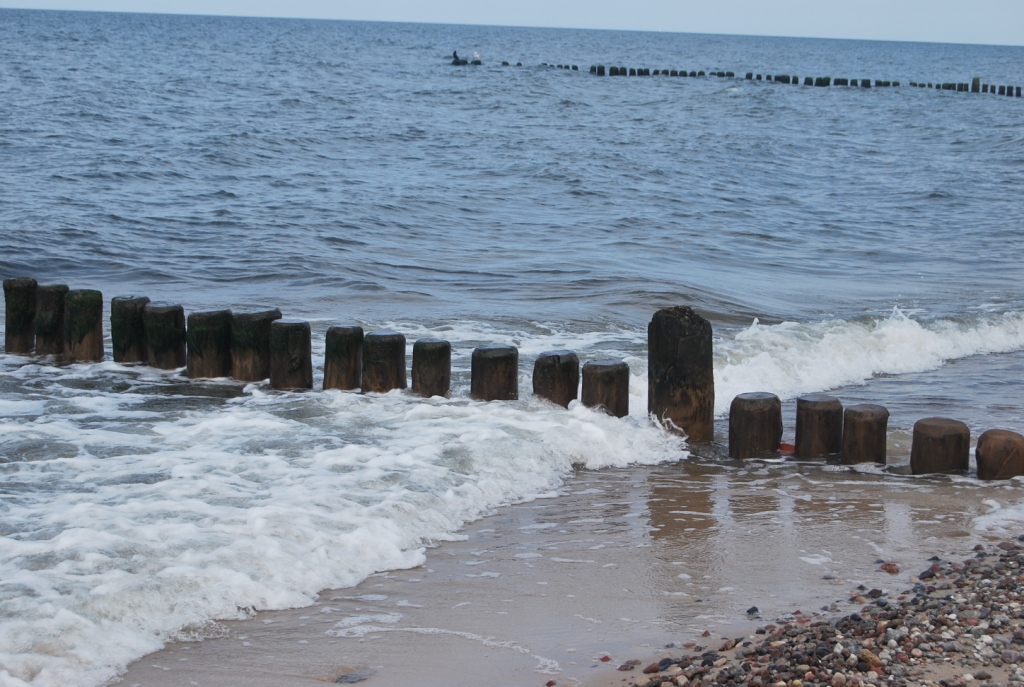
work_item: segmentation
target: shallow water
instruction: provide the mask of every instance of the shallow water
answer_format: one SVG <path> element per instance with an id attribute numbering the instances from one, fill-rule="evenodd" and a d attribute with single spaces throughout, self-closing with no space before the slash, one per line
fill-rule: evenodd
<path id="1" fill-rule="evenodd" d="M 722 419 L 734 394 L 765 389 L 785 398 L 788 437 L 797 395 L 831 389 L 846 402 L 880 402 L 891 409 L 890 460 L 905 462 L 914 420 L 931 414 L 962 418 L 976 435 L 993 426 L 1022 431 L 1024 324 L 1019 193 L 1024 157 L 1023 100 L 911 89 L 828 89 L 714 78 L 599 79 L 585 72 L 591 63 L 933 81 L 1024 82 L 1022 48 L 713 36 L 0 10 L 1 277 L 22 276 L 182 303 L 187 309 L 276 307 L 312 321 L 319 384 L 326 327 L 346 322 L 451 340 L 454 350 L 453 396 L 425 401 L 397 392 L 381 397 L 339 393 L 290 394 L 110 363 L 65 366 L 16 356 L 0 356 L 0 684 L 95 685 L 174 638 L 216 631 L 211 620 L 313 603 L 322 589 L 350 588 L 373 574 L 423 564 L 423 545 L 458 539 L 467 524 L 512 502 L 564 509 L 563 484 L 648 473 L 601 471 L 687 460 L 681 441 L 652 426 L 646 416 L 646 323 L 659 306 L 691 304 L 714 323 L 716 410 Z M 580 408 L 554 409 L 529 395 L 533 359 L 552 348 L 572 348 L 584 360 L 623 357 L 631 366 L 631 417 L 620 421 Z M 520 402 L 488 405 L 468 400 L 470 350 L 486 343 L 512 343 L 520 348 Z M 715 486 L 726 500 L 741 467 L 710 463 Z M 450 50 L 483 54 L 482 68 L 452 68 Z M 1019 521 L 1014 484 L 1005 488 L 1007 528 Z M 778 515 L 782 526 L 809 538 L 793 508 Z M 539 541 L 493 528 L 513 547 Z M 541 67 L 544 61 L 578 63 L 580 72 Z M 914 485 L 922 503 L 948 499 Z M 842 538 L 841 530 L 822 532 L 823 548 Z M 957 518 L 981 515 L 965 498 Z M 538 653 L 545 641 L 517 632 Z"/>

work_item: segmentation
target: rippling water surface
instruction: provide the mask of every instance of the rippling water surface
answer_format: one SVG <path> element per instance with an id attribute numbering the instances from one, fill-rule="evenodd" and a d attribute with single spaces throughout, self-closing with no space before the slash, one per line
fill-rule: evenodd
<path id="1" fill-rule="evenodd" d="M 423 401 L 398 392 L 375 398 L 340 393 L 289 394 L 110 363 L 63 366 L 11 355 L 0 363 L 0 684 L 96 685 L 170 638 L 206 633 L 211 619 L 308 603 L 324 588 L 350 586 L 372 572 L 419 564 L 423 545 L 455 537 L 464 523 L 502 505 L 556 492 L 573 469 L 670 462 L 687 457 L 678 440 L 649 425 L 646 412 L 646 323 L 657 307 L 690 303 L 715 325 L 718 412 L 739 392 L 769 389 L 786 399 L 830 388 L 846 402 L 882 402 L 892 409 L 891 460 L 905 461 L 914 420 L 935 413 L 963 418 L 976 434 L 995 425 L 1023 431 L 1024 363 L 1023 99 L 906 88 L 908 81 L 1024 84 L 1023 48 L 664 34 L 0 10 L 0 274 L 183 303 L 187 310 L 273 306 L 313 322 L 316 365 L 322 366 L 324 330 L 343 321 L 450 339 L 455 347 L 453 397 Z M 623 357 L 632 366 L 631 416 L 619 422 L 582 408 L 554 409 L 528 395 L 533 357 L 556 346 L 574 348 L 585 359 Z M 818 88 L 721 78 L 599 78 L 588 73 L 591 64 L 899 80 L 903 88 Z M 469 353 L 474 345 L 508 341 L 521 347 L 521 402 L 484 405 L 467 399 Z M 483 59 L 480 67 L 451 67 L 451 50 Z M 541 62 L 578 64 L 580 72 L 542 67 Z"/>

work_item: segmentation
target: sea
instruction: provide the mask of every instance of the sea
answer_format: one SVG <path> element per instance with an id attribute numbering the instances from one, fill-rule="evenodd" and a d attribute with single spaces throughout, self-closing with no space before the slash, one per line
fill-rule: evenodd
<path id="1" fill-rule="evenodd" d="M 111 362 L 94 363 L 74 364 L 14 355 L 0 355 L 0 686 L 91 687 L 113 681 L 133 662 L 173 642 L 214 637 L 227 621 L 317 603 L 319 592 L 363 585 L 369 576 L 418 568 L 436 548 L 465 541 L 473 523 L 541 503 L 560 508 L 611 486 L 569 487 L 647 474 L 685 490 L 672 476 L 694 471 L 703 491 L 745 500 L 754 477 L 813 480 L 817 490 L 877 490 L 864 503 L 908 498 L 941 510 L 950 489 L 965 506 L 957 538 L 1016 536 L 1024 526 L 1024 496 L 1016 479 L 992 491 L 972 477 L 914 478 L 900 474 L 916 419 L 937 415 L 966 421 L 975 440 L 987 428 L 1024 429 L 1024 99 L 910 87 L 909 82 L 1024 84 L 1024 47 L 583 30 L 16 10 L 0 10 L 0 275 L 98 289 L 110 297 L 140 294 L 197 310 L 275 308 L 312 324 L 315 376 L 322 381 L 325 330 L 336 323 L 397 330 L 408 338 L 442 337 L 454 346 L 451 397 L 422 399 L 408 393 L 289 392 Z M 783 459 L 740 464 L 713 450 L 700 455 L 647 417 L 647 325 L 656 309 L 689 304 L 713 324 L 718 446 L 726 442 L 725 416 L 735 394 L 768 390 L 784 399 L 786 438 L 792 440 L 796 396 L 826 390 L 848 403 L 876 402 L 890 408 L 889 468 L 805 467 Z M 542 351 L 568 348 L 586 360 L 620 358 L 630 365 L 630 415 L 620 420 L 579 405 L 557 408 L 531 395 L 532 362 Z M 469 399 L 469 354 L 485 344 L 513 344 L 520 352 L 520 401 L 486 403 Z M 598 77 L 590 65 L 736 73 L 737 77 Z M 806 87 L 805 76 L 900 81 L 890 88 Z M 918 526 L 939 546 L 950 529 L 891 517 L 909 542 Z M 772 515 L 782 538 L 801 536 L 791 507 Z M 798 75 L 800 85 L 744 79 L 745 73 Z M 545 527 L 525 524 L 520 536 L 537 538 Z M 827 554 L 808 553 L 801 565 L 821 565 Z M 452 51 L 481 65 L 452 66 Z M 704 514 L 726 517 L 720 500 Z M 334 636 L 353 636 L 351 619 Z"/>

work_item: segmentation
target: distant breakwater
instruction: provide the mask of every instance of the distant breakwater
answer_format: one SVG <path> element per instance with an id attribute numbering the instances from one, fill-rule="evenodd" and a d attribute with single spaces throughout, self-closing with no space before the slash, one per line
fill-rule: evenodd
<path id="1" fill-rule="evenodd" d="M 823 76 L 807 76 L 746 72 L 742 80 L 770 82 L 780 84 L 819 87 L 882 88 L 901 87 L 901 82 L 896 80 Z M 612 76 L 649 77 L 653 76 L 738 79 L 736 72 L 717 70 L 656 69 L 637 67 L 590 65 L 588 73 L 599 77 Z M 908 87 L 978 94 L 988 94 L 1022 98 L 1022 86 L 983 83 L 981 77 L 974 76 L 970 82 L 944 82 L 910 81 Z M 543 62 L 540 66 L 545 68 L 567 70 L 573 72 L 581 72 L 578 64 L 557 64 Z M 453 59 L 452 66 L 483 66 L 482 60 Z M 512 67 L 510 62 L 502 61 L 502 67 Z M 523 62 L 517 62 L 515 67 L 523 67 Z"/>

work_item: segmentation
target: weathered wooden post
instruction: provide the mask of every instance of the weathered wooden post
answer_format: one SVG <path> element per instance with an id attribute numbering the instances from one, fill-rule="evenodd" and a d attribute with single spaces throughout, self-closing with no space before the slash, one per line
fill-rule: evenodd
<path id="1" fill-rule="evenodd" d="M 231 377 L 239 381 L 248 382 L 255 382 L 270 378 L 270 339 L 272 322 L 283 318 L 280 309 L 274 309 L 241 313 L 233 312 L 231 323 Z"/>
<path id="2" fill-rule="evenodd" d="M 323 389 L 355 390 L 361 388 L 362 358 L 364 332 L 361 326 L 331 326 L 326 334 L 324 378 Z"/>
<path id="3" fill-rule="evenodd" d="M 474 348 L 471 361 L 471 394 L 473 398 L 483 401 L 518 400 L 518 349 L 512 346 L 492 345 Z"/>
<path id="4" fill-rule="evenodd" d="M 110 318 L 113 360 L 118 363 L 133 363 L 146 362 L 148 359 L 144 321 L 144 308 L 151 300 L 147 297 L 112 297 Z"/>
<path id="5" fill-rule="evenodd" d="M 270 387 L 280 390 L 307 390 L 313 388 L 313 379 L 311 345 L 311 329 L 308 322 L 294 319 L 278 319 L 271 322 L 269 347 L 270 359 Z"/>
<path id="6" fill-rule="evenodd" d="M 12 278 L 3 280 L 5 300 L 5 352 L 9 354 L 27 354 L 33 351 L 35 341 L 34 322 L 36 308 L 37 280 L 29 278 Z"/>
<path id="7" fill-rule="evenodd" d="M 807 76 L 804 80 L 804 85 L 807 86 L 812 86 L 816 83 L 815 82 L 813 77 Z"/>
<path id="8" fill-rule="evenodd" d="M 230 377 L 232 369 L 231 344 L 232 322 L 232 314 L 230 310 L 193 312 L 188 315 L 186 337 L 187 350 L 186 375 L 191 378 L 209 378 Z"/>
<path id="9" fill-rule="evenodd" d="M 143 314 L 148 365 L 156 368 L 167 370 L 183 367 L 186 362 L 186 326 L 183 306 L 167 303 L 151 303 L 144 305 Z"/>
<path id="10" fill-rule="evenodd" d="M 567 407 L 571 401 L 577 399 L 580 379 L 580 369 L 578 357 L 574 352 L 566 350 L 555 350 L 542 353 L 535 361 L 533 376 L 533 392 L 536 396 L 544 398 L 563 407 Z"/>
<path id="11" fill-rule="evenodd" d="M 797 399 L 795 453 L 796 458 L 810 458 L 838 454 L 842 448 L 843 424 L 843 407 L 838 398 L 825 394 L 808 394 Z"/>
<path id="12" fill-rule="evenodd" d="M 971 93 L 981 93 L 981 82 L 980 77 L 973 77 L 971 85 Z"/>
<path id="13" fill-rule="evenodd" d="M 871 88 L 871 83 L 870 79 L 861 79 L 860 86 L 863 88 Z"/>
<path id="14" fill-rule="evenodd" d="M 966 471 L 969 465 L 969 455 L 970 433 L 969 428 L 962 422 L 945 418 L 933 417 L 920 420 L 914 424 L 911 455 L 911 469 L 913 474 L 917 475 L 921 474 Z"/>
<path id="15" fill-rule="evenodd" d="M 407 389 L 406 364 L 406 340 L 403 334 L 388 330 L 379 330 L 365 335 L 363 342 L 361 388 L 364 393 L 368 392 L 385 393 L 393 389 Z"/>
<path id="16" fill-rule="evenodd" d="M 1024 436 L 1018 433 L 1006 430 L 990 429 L 980 435 L 976 449 L 976 458 L 978 470 L 978 478 L 984 480 L 1002 480 L 1024 475 Z"/>
<path id="17" fill-rule="evenodd" d="M 62 356 L 64 346 L 64 334 L 63 329 L 65 298 L 69 290 L 69 286 L 62 284 L 54 285 L 38 285 L 36 295 L 36 308 L 34 320 L 35 342 L 35 353 L 40 356 L 47 355 Z"/>
<path id="18" fill-rule="evenodd" d="M 729 424 L 729 456 L 734 459 L 746 459 L 760 456 L 778 451 L 783 429 L 781 411 L 781 402 L 778 396 L 764 392 L 743 393 L 735 397 L 730 405 Z"/>
<path id="19" fill-rule="evenodd" d="M 883 405 L 861 404 L 848 407 L 844 411 L 842 457 L 842 462 L 847 465 L 868 462 L 883 464 L 887 463 L 886 452 L 887 426 L 889 412 Z"/>
<path id="20" fill-rule="evenodd" d="M 65 296 L 64 319 L 63 329 L 64 333 L 64 360 L 68 362 L 90 362 L 103 361 L 104 355 L 102 325 L 103 307 L 103 299 L 100 291 L 88 289 L 70 290 Z"/>
<path id="21" fill-rule="evenodd" d="M 648 327 L 649 349 L 648 393 L 648 411 L 660 422 L 667 422 L 687 435 L 691 442 L 712 441 L 714 431 L 714 388 L 712 334 L 711 324 L 689 307 L 676 307 L 661 309 L 655 313 Z"/>
<path id="22" fill-rule="evenodd" d="M 585 406 L 604 409 L 607 413 L 620 418 L 629 415 L 629 386 L 630 374 L 628 364 L 618 360 L 600 360 L 584 363 L 582 370 L 582 402 Z"/>
<path id="23" fill-rule="evenodd" d="M 413 344 L 412 375 L 412 392 L 425 397 L 439 396 L 443 397 L 448 395 L 450 389 L 451 369 L 451 344 L 447 341 L 436 338 L 420 338 Z"/>

